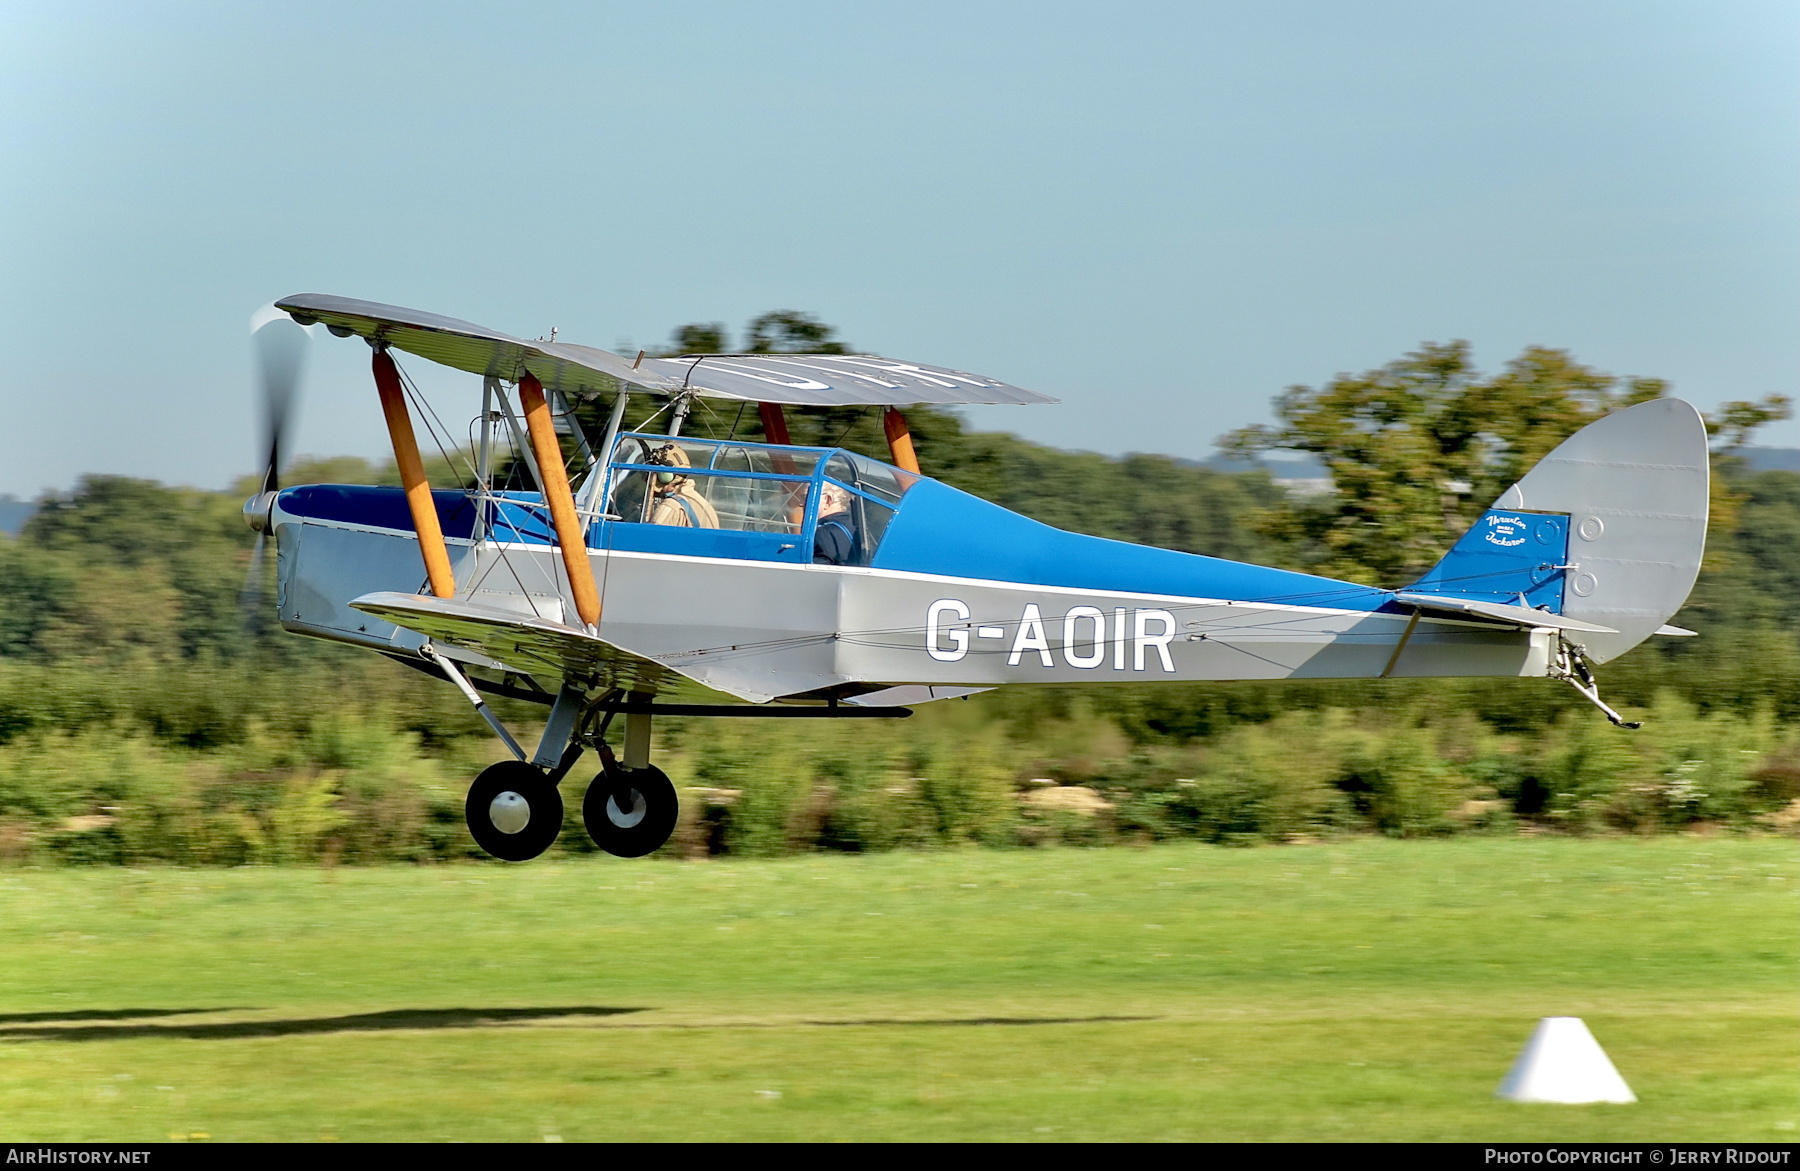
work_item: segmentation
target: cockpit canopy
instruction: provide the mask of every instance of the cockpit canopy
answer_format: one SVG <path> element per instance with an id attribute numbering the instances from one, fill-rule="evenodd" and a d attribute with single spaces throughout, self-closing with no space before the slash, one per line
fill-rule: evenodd
<path id="1" fill-rule="evenodd" d="M 619 436 L 609 461 L 599 514 L 615 541 L 634 546 L 648 538 L 656 551 L 677 552 L 680 544 L 693 544 L 697 555 L 771 557 L 763 548 L 774 536 L 773 559 L 865 566 L 870 563 L 904 494 L 921 477 L 842 449 L 781 446 L 709 439 L 632 433 Z M 630 531 L 640 525 L 666 530 L 694 530 L 688 538 Z M 734 538 L 726 534 L 760 534 L 762 540 Z"/>

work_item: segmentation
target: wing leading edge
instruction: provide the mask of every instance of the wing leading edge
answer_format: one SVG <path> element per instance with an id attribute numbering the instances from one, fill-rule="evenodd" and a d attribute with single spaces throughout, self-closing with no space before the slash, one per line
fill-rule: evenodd
<path id="1" fill-rule="evenodd" d="M 322 294 L 296 294 L 275 303 L 302 324 L 324 323 L 334 334 L 382 340 L 399 349 L 456 369 L 515 382 L 527 370 L 546 387 L 574 397 L 591 397 L 630 384 L 660 395 L 687 393 L 724 400 L 806 406 L 875 406 L 1054 403 L 1058 400 L 968 372 L 866 355 L 710 355 L 632 360 L 594 347 L 513 337 L 470 322 L 411 309 Z"/>

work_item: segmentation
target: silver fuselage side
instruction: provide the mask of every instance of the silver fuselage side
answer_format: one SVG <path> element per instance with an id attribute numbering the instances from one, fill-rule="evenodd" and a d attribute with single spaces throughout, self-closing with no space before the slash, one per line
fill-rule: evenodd
<path id="1" fill-rule="evenodd" d="M 754 702 L 847 685 L 989 687 L 1007 684 L 1546 675 L 1556 646 L 1555 633 L 1426 616 L 1406 635 L 1410 614 L 1024 584 L 893 570 L 595 549 L 589 559 L 602 600 L 601 638 L 710 687 Z M 378 591 L 421 593 L 424 574 L 415 536 L 408 532 L 285 513 L 278 502 L 271 519 L 279 544 L 279 620 L 286 630 L 389 652 L 416 654 L 424 636 L 349 608 L 351 600 Z M 574 609 L 555 549 L 546 544 L 449 538 L 460 600 L 562 623 Z M 501 659 L 465 651 L 451 653 L 476 666 L 519 669 Z"/>

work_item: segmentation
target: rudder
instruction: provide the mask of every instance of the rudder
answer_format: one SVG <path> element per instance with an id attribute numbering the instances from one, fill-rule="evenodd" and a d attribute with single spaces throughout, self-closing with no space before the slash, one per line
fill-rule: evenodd
<path id="1" fill-rule="evenodd" d="M 1495 502 L 1497 506 L 1566 511 L 1570 516 L 1570 539 L 1563 614 L 1620 631 L 1617 635 L 1585 634 L 1580 639 L 1591 662 L 1602 663 L 1618 656 L 1649 637 L 1686 603 L 1703 559 L 1709 506 L 1709 463 L 1705 423 L 1698 410 L 1683 400 L 1661 397 L 1600 418 L 1563 442 Z"/>

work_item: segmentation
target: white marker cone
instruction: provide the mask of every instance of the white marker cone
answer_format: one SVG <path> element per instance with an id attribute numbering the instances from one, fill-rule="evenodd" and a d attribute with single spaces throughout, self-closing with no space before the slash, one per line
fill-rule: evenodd
<path id="1" fill-rule="evenodd" d="M 1637 1099 L 1583 1021 L 1575 1017 L 1552 1017 L 1540 1019 L 1536 1029 L 1496 1092 L 1497 1097 L 1524 1102 L 1586 1103 L 1634 1103 Z"/>

